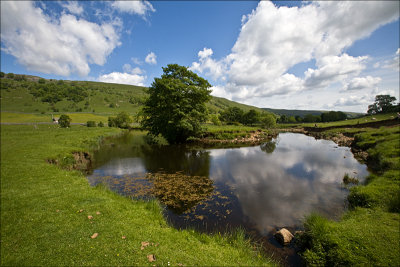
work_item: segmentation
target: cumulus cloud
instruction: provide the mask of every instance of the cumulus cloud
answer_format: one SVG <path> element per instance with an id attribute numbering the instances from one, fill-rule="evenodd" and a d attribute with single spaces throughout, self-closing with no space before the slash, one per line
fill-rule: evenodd
<path id="1" fill-rule="evenodd" d="M 1 1 L 1 37 L 3 45 L 2 48 L 5 52 L 14 56 L 20 64 L 30 70 L 67 76 L 74 72 L 81 76 L 85 76 L 89 74 L 90 70 L 89 64 L 103 65 L 106 61 L 107 56 L 118 46 L 120 45 L 119 34 L 113 23 L 106 23 L 98 24 L 87 21 L 83 19 L 77 19 L 74 15 L 68 14 L 62 14 L 59 19 L 53 19 L 43 13 L 42 9 L 34 6 L 34 3 L 30 1 Z"/>
<path id="2" fill-rule="evenodd" d="M 325 87 L 334 82 L 342 80 L 346 78 L 350 75 L 358 75 L 365 67 L 364 61 L 368 58 L 367 56 L 359 57 L 353 57 L 348 55 L 345 53 L 340 56 L 325 56 L 318 60 L 316 66 L 317 64 L 318 69 L 308 69 L 305 73 L 305 86 L 310 89 Z"/>
<path id="3" fill-rule="evenodd" d="M 217 61 L 211 58 L 212 54 L 213 54 L 213 50 L 209 48 L 204 48 L 204 49 L 198 52 L 199 62 L 193 62 L 192 66 L 189 69 L 193 71 L 197 71 L 201 73 L 205 72 L 207 76 L 211 76 L 213 80 L 217 80 L 222 77 L 222 80 L 225 80 L 224 76 L 226 73 L 225 64 L 221 61 Z"/>
<path id="4" fill-rule="evenodd" d="M 78 1 L 69 1 L 65 3 L 60 3 L 61 6 L 65 8 L 71 13 L 77 15 L 81 15 L 83 12 L 84 11 L 82 6 L 79 5 Z"/>
<path id="5" fill-rule="evenodd" d="M 373 89 L 373 91 L 382 79 L 379 77 L 365 76 L 367 77 L 358 77 L 354 78 L 349 82 L 345 84 L 342 90 L 345 91 L 359 90 L 368 89 Z"/>
<path id="6" fill-rule="evenodd" d="M 152 52 L 148 54 L 145 59 L 145 62 L 149 64 L 153 65 L 157 64 L 157 60 L 156 59 L 157 57 L 154 52 Z"/>
<path id="7" fill-rule="evenodd" d="M 242 18 L 242 27 L 230 54 L 221 59 L 214 59 L 211 47 L 198 52 L 198 61 L 192 63 L 191 69 L 219 81 L 217 93 L 223 91 L 234 99 L 239 99 L 247 97 L 270 97 L 276 95 L 288 94 L 305 90 L 326 88 L 336 82 L 344 82 L 360 74 L 365 68 L 367 56 L 353 57 L 345 53 L 345 49 L 349 47 L 357 40 L 368 37 L 377 28 L 398 18 L 399 2 L 373 1 L 362 2 L 358 1 L 333 1 L 311 2 L 299 7 L 278 7 L 268 1 L 260 1 L 256 9 L 250 14 Z M 307 70 L 302 78 L 288 73 L 288 70 L 297 64 L 310 61 L 315 60 L 316 68 Z"/>
<path id="8" fill-rule="evenodd" d="M 137 14 L 143 16 L 144 16 L 149 12 L 155 12 L 155 10 L 151 4 L 150 2 L 146 1 L 138 0 L 140 1 L 115 1 L 111 3 L 111 6 L 121 12 L 125 12 L 131 14 Z"/>
<path id="9" fill-rule="evenodd" d="M 98 77 L 98 81 L 103 82 L 109 83 L 126 84 L 140 86 L 144 86 L 144 82 L 146 78 L 146 76 L 135 74 L 117 72 L 113 72 L 111 73 L 102 75 Z"/>

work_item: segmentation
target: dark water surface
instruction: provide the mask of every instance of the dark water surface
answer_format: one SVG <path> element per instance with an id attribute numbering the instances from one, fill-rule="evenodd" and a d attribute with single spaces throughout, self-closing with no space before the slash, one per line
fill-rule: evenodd
<path id="1" fill-rule="evenodd" d="M 151 187 L 160 190 L 177 190 L 176 194 L 172 191 L 171 195 L 194 194 L 201 188 L 200 198 L 166 206 L 165 215 L 172 225 L 178 228 L 195 228 L 201 231 L 214 232 L 222 232 L 232 228 L 241 227 L 264 244 L 272 252 L 287 258 L 286 262 L 292 265 L 298 260 L 291 249 L 281 247 L 273 240 L 272 235 L 278 228 L 286 227 L 292 230 L 301 230 L 304 217 L 312 212 L 317 212 L 331 219 L 338 219 L 345 209 L 348 191 L 342 183 L 343 175 L 347 173 L 363 182 L 368 173 L 366 167 L 355 160 L 349 148 L 339 147 L 332 141 L 320 140 L 300 134 L 287 133 L 281 134 L 276 138 L 259 146 L 235 148 L 201 149 L 185 146 L 170 146 L 148 145 L 140 133 L 132 133 L 107 141 L 94 155 L 94 169 L 88 180 L 93 185 L 104 183 L 113 190 L 127 196 L 146 197 Z M 160 182 L 164 176 L 160 176 L 157 181 L 146 178 L 146 173 L 160 173 L 165 175 L 178 172 L 184 176 L 169 189 Z M 199 176 L 203 181 L 198 184 L 190 183 L 186 176 Z"/>

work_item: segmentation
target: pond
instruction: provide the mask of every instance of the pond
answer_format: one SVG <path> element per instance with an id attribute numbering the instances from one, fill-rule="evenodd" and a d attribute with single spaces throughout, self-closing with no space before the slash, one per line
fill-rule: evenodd
<path id="1" fill-rule="evenodd" d="M 91 185 L 103 183 L 111 189 L 129 197 L 145 198 L 156 197 L 166 206 L 164 212 L 168 221 L 177 228 L 192 228 L 209 232 L 222 232 L 234 228 L 241 227 L 253 236 L 264 238 L 270 246 L 282 249 L 272 238 L 273 233 L 283 226 L 293 231 L 302 229 L 304 217 L 313 212 L 317 212 L 331 219 L 338 219 L 346 208 L 346 198 L 348 191 L 342 180 L 345 173 L 358 178 L 361 183 L 368 174 L 367 167 L 359 163 L 347 147 L 339 147 L 332 141 L 320 140 L 301 134 L 285 133 L 259 146 L 233 148 L 197 148 L 189 146 L 174 146 L 150 145 L 146 143 L 144 134 L 135 132 L 106 141 L 94 154 L 93 172 L 87 177 Z"/>

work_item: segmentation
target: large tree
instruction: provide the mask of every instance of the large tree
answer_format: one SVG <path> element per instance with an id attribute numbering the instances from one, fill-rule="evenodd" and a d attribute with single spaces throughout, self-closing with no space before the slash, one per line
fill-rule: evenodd
<path id="1" fill-rule="evenodd" d="M 198 136 L 201 131 L 201 123 L 205 121 L 207 117 L 207 113 L 206 102 L 210 100 L 211 86 L 208 81 L 200 77 L 185 67 L 175 64 L 171 64 L 163 69 L 163 75 L 159 78 L 155 78 L 151 86 L 148 90 L 149 97 L 145 102 L 141 112 L 141 126 L 152 134 L 157 135 L 161 134 L 170 143 L 180 143 L 186 141 L 189 136 Z"/>
<path id="2" fill-rule="evenodd" d="M 368 114 L 374 114 L 379 113 L 392 112 L 396 111 L 396 107 L 394 104 L 394 103 L 396 100 L 396 98 L 392 96 L 388 95 L 376 95 L 374 104 L 368 106 Z"/>

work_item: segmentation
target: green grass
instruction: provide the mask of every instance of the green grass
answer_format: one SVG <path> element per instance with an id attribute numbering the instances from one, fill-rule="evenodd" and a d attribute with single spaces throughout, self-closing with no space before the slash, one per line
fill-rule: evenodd
<path id="1" fill-rule="evenodd" d="M 77 171 L 68 171 L 47 163 L 47 159 L 68 157 L 72 152 L 86 150 L 98 143 L 101 137 L 118 134 L 122 131 L 114 128 L 90 128 L 79 126 L 64 129 L 51 125 L 28 126 L 2 125 L 1 130 L 1 266 L 16 265 L 45 265 L 49 266 L 72 265 L 131 265 L 150 266 L 154 264 L 167 266 L 168 262 L 173 266 L 182 265 L 243 265 L 254 266 L 272 264 L 258 251 L 254 249 L 241 231 L 228 236 L 201 234 L 191 230 L 177 230 L 167 225 L 158 203 L 154 201 L 146 202 L 136 201 L 125 198 L 100 187 L 90 187 L 84 175 Z M 144 240 L 154 244 L 141 250 L 141 244 Z M 150 263 L 146 257 L 153 253 L 156 257 L 156 262 Z M 93 240 L 89 237 L 98 232 L 98 237 Z M 87 219 L 90 214 L 94 219 Z"/>
<path id="2" fill-rule="evenodd" d="M 317 215 L 308 216 L 305 224 L 306 232 L 302 238 L 303 246 L 303 256 L 309 265 L 346 266 L 358 265 L 369 266 L 400 266 L 400 141 L 400 126 L 395 127 L 375 129 L 363 129 L 363 132 L 356 134 L 354 147 L 368 151 L 368 166 L 374 173 L 368 176 L 366 185 L 353 186 L 348 197 L 350 209 L 339 222 L 329 221 Z"/>

